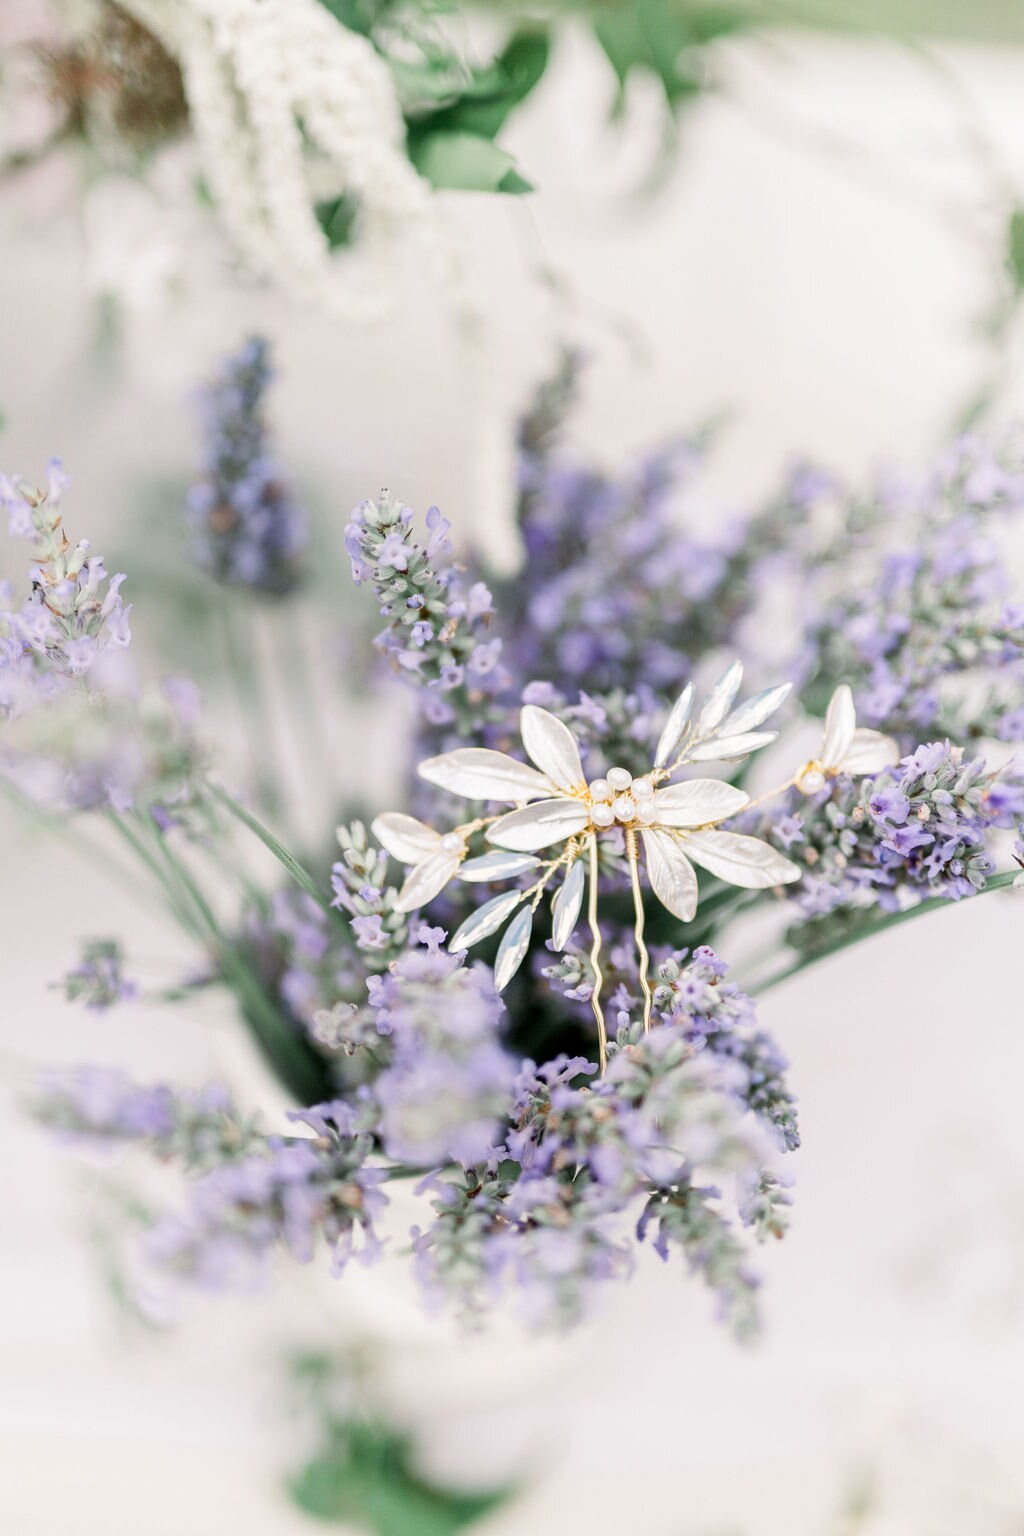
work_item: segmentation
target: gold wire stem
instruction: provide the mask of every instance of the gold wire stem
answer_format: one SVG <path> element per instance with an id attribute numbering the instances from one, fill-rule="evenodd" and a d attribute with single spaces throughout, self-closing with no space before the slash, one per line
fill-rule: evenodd
<path id="1" fill-rule="evenodd" d="M 597 918 L 598 876 L 598 849 L 596 836 L 591 836 L 589 843 L 589 883 L 588 920 L 592 938 L 592 943 L 589 956 L 594 978 L 591 996 L 591 1005 L 597 1026 L 600 1070 L 603 1076 L 607 1067 L 607 1034 L 604 1014 L 600 1000 L 603 976 L 599 958 L 602 946 L 602 938 Z"/>
<path id="2" fill-rule="evenodd" d="M 452 828 L 454 832 L 466 835 L 470 835 L 494 823 L 505 813 L 499 812 L 492 815 L 475 819 Z"/>
<path id="3" fill-rule="evenodd" d="M 571 866 L 579 851 L 576 839 L 572 838 L 558 858 L 543 865 L 541 877 L 524 891 L 524 898 L 531 898 L 531 910 L 536 911 L 550 881 L 557 870 L 564 865 Z"/>
<path id="4" fill-rule="evenodd" d="M 643 1029 L 645 1034 L 650 1033 L 652 1016 L 652 994 L 649 982 L 649 956 L 644 937 L 645 914 L 639 873 L 636 831 L 631 827 L 625 831 L 625 843 L 629 867 L 635 914 L 634 936 L 639 959 L 639 978 L 643 999 Z"/>
<path id="5" fill-rule="evenodd" d="M 756 798 L 748 801 L 747 805 L 741 808 L 741 813 L 745 813 L 752 809 L 756 808 L 781 795 L 797 784 L 800 775 L 798 774 L 773 789 L 762 794 Z"/>

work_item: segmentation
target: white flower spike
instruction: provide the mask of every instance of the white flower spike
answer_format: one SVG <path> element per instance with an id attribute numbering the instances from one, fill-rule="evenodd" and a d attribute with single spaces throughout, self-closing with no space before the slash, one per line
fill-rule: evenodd
<path id="1" fill-rule="evenodd" d="M 463 748 L 425 760 L 417 771 L 430 783 L 471 800 L 515 807 L 466 822 L 444 835 L 407 815 L 378 816 L 372 828 L 384 848 L 411 868 L 395 907 L 406 913 L 429 901 L 454 877 L 487 883 L 526 874 L 530 884 L 487 901 L 462 923 L 448 945 L 454 951 L 470 947 L 509 922 L 498 950 L 494 976 L 499 990 L 508 984 L 528 952 L 534 914 L 558 873 L 562 878 L 552 904 L 552 945 L 564 950 L 580 917 L 589 873 L 588 919 L 594 980 L 591 1002 L 597 1024 L 602 1071 L 606 1061 L 607 1040 L 601 1000 L 601 934 L 598 924 L 599 844 L 612 831 L 624 847 L 633 897 L 645 1030 L 651 1027 L 652 995 L 649 987 L 641 867 L 656 898 L 684 923 L 694 920 L 700 895 L 694 864 L 738 888 L 763 889 L 798 880 L 801 869 L 763 839 L 722 830 L 722 825 L 751 804 L 746 792 L 722 780 L 701 778 L 670 782 L 683 766 L 710 761 L 734 762 L 774 740 L 777 733 L 760 729 L 788 695 L 789 685 L 775 687 L 737 705 L 743 666 L 735 661 L 717 682 L 694 719 L 695 688 L 689 683 L 671 710 L 656 747 L 651 768 L 638 777 L 618 765 L 588 782 L 577 742 L 568 726 L 544 708 L 527 704 L 521 712 L 522 743 L 533 766 L 499 751 Z M 874 772 L 893 760 L 895 745 L 875 731 L 857 731 L 850 689 L 839 688 L 830 707 L 821 755 L 774 793 L 796 786 L 811 794 L 836 772 Z M 471 837 L 482 832 L 493 850 L 466 860 Z"/>

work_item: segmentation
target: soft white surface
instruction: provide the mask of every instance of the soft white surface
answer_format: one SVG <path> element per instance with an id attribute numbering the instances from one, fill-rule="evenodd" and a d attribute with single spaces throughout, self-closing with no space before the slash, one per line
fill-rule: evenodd
<path id="1" fill-rule="evenodd" d="M 487 1525 L 494 1534 L 642 1531 L 649 1536 L 833 1536 L 845 1491 L 866 1466 L 880 1479 L 882 1514 L 859 1527 L 868 1536 L 996 1536 L 1024 1523 L 1024 1123 L 1020 1115 L 1019 906 L 989 900 L 899 931 L 770 996 L 763 1014 L 791 1054 L 805 1134 L 794 1233 L 766 1259 L 768 1338 L 756 1352 L 740 1353 L 713 1327 L 701 1292 L 650 1260 L 586 1333 L 560 1348 L 512 1343 L 469 1349 L 410 1320 L 388 1283 L 331 1291 L 321 1278 L 288 1275 L 275 1297 L 199 1306 L 170 1342 L 128 1347 L 116 1339 L 81 1233 L 88 1202 L 66 1159 L 8 1109 L 1 1125 L 4 1167 L 0 1528 L 19 1536 L 218 1536 L 229 1523 L 255 1536 L 310 1531 L 274 1489 L 296 1439 L 275 1401 L 274 1359 L 285 1337 L 316 1343 L 368 1323 L 402 1340 L 388 1367 L 389 1391 L 421 1427 L 432 1466 L 485 1479 L 525 1464 L 540 1474 L 530 1493 Z M 434 500 L 479 536 L 500 526 L 500 478 L 481 446 L 545 365 L 560 330 L 535 274 L 541 261 L 569 276 L 577 324 L 597 354 L 575 435 L 608 460 L 728 404 L 739 410 L 714 477 L 722 506 L 756 488 L 795 451 L 812 451 L 855 474 L 889 452 L 913 459 L 935 444 L 986 363 L 971 326 L 989 298 L 993 258 L 977 181 L 937 79 L 898 50 L 791 41 L 735 49 L 728 57 L 739 98 L 709 103 L 686 123 L 680 167 L 655 203 L 611 201 L 600 177 L 599 80 L 583 42 L 565 51 L 554 84 L 515 130 L 522 161 L 544 188 L 527 206 L 452 199 L 495 307 L 484 372 L 467 373 L 425 279 L 380 332 L 350 332 L 220 281 L 205 232 L 132 268 L 131 299 L 147 297 L 138 275 L 180 268 L 189 287 L 184 303 L 136 308 L 103 372 L 89 346 L 96 315 L 83 304 L 83 252 L 67 186 L 46 176 L 0 196 L 5 292 L 0 358 L 4 464 L 34 475 L 56 450 L 75 473 L 71 520 L 98 543 L 132 510 L 125 490 L 145 468 L 178 473 L 193 449 L 185 393 L 215 354 L 256 323 L 275 337 L 283 377 L 274 402 L 282 449 L 337 516 L 383 480 L 415 506 Z M 134 951 L 168 967 L 184 952 L 133 901 L 55 845 L 10 826 L 0 822 L 2 1076 L 15 1098 L 33 1061 L 104 1057 L 143 1073 L 194 1077 L 226 1068 L 223 1020 L 126 1012 L 98 1022 L 65 1008 L 48 988 L 85 932 L 124 931 Z M 1019 57 L 962 51 L 948 56 L 1014 174 L 1024 146 Z M 181 229 L 154 200 L 151 230 L 175 241 Z M 96 258 L 108 279 L 118 262 L 107 244 Z"/>

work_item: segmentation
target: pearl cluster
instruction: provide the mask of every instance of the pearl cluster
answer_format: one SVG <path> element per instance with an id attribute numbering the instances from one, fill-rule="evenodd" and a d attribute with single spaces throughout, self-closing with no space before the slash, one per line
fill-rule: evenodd
<path id="1" fill-rule="evenodd" d="M 649 777 L 633 778 L 628 771 L 620 767 L 612 767 L 606 777 L 593 780 L 588 785 L 591 821 L 596 828 L 609 827 L 617 822 L 624 825 L 635 823 L 650 824 L 655 821 L 654 786 Z"/>

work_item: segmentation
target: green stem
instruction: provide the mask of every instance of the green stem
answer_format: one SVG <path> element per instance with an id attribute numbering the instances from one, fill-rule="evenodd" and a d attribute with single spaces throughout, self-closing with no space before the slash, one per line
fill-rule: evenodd
<path id="1" fill-rule="evenodd" d="M 225 790 L 221 786 L 210 783 L 208 787 L 210 793 L 263 844 L 288 873 L 295 883 L 333 918 L 338 919 L 338 913 L 329 895 L 318 884 L 309 872 L 258 819 Z"/>
<path id="2" fill-rule="evenodd" d="M 304 1104 L 323 1096 L 325 1084 L 322 1069 L 315 1054 L 282 1015 L 237 947 L 223 931 L 210 905 L 187 865 L 180 859 L 154 824 L 150 824 L 155 847 L 163 859 L 170 880 L 176 884 L 196 915 L 196 924 L 226 983 L 239 1000 L 244 1016 L 269 1062 L 285 1084 Z"/>
<path id="3" fill-rule="evenodd" d="M 834 954 L 885 931 L 929 913 L 956 905 L 951 898 L 938 896 L 928 898 L 914 906 L 895 913 L 884 914 L 810 955 L 800 957 L 774 975 L 747 989 L 759 996 Z M 975 893 L 979 897 L 1011 886 L 1018 876 L 1017 871 L 1007 871 L 992 877 L 983 889 Z"/>
<path id="4" fill-rule="evenodd" d="M 169 910 L 182 929 L 197 942 L 203 943 L 203 936 L 174 884 L 170 881 L 166 872 L 152 854 L 142 839 L 121 813 L 111 811 L 109 815 L 110 824 L 132 851 L 134 855 L 152 875 Z"/>

